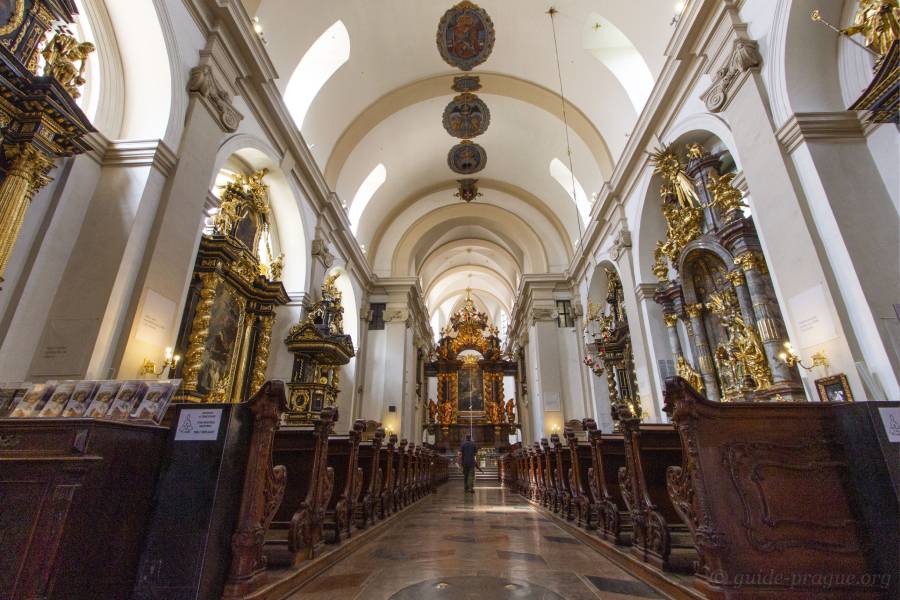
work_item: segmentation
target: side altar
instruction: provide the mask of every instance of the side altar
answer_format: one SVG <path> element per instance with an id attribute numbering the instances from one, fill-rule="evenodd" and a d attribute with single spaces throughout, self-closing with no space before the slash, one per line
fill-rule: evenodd
<path id="1" fill-rule="evenodd" d="M 491 323 L 486 314 L 478 311 L 468 294 L 464 305 L 452 315 L 426 367 L 426 375 L 437 377 L 437 401 L 429 400 L 428 431 L 435 437 L 435 446 L 444 451 L 453 451 L 470 433 L 473 440 L 481 446 L 505 449 L 509 446 L 509 436 L 515 434 L 518 428 L 516 403 L 514 399 L 504 400 L 504 376 L 516 376 L 517 366 L 516 361 L 508 361 L 503 354 L 497 328 Z"/>

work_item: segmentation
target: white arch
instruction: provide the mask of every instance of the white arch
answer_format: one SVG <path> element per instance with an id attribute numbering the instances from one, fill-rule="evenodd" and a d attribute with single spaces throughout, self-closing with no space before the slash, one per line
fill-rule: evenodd
<path id="1" fill-rule="evenodd" d="M 583 223 L 587 221 L 590 214 L 591 206 L 584 189 L 580 182 L 568 167 L 558 158 L 553 158 L 549 165 L 549 173 L 565 191 L 572 200 Z"/>
<path id="2" fill-rule="evenodd" d="M 301 196 L 292 179 L 287 177 L 279 166 L 278 154 L 271 145 L 253 136 L 245 134 L 236 134 L 226 139 L 218 150 L 214 168 L 211 174 L 209 186 L 212 190 L 217 175 L 230 157 L 237 155 L 253 169 L 268 168 L 269 172 L 265 180 L 270 190 L 269 197 L 273 216 L 274 232 L 278 247 L 274 249 L 276 255 L 280 252 L 285 255 L 282 280 L 285 287 L 291 294 L 302 292 L 308 288 L 308 274 L 309 237 L 300 208 Z"/>

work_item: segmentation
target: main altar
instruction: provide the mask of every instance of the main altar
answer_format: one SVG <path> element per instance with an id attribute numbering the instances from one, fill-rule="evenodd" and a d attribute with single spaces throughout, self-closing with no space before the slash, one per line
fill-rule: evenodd
<path id="1" fill-rule="evenodd" d="M 506 449 L 509 445 L 509 436 L 516 434 L 518 409 L 515 399 L 504 400 L 504 376 L 516 377 L 517 363 L 505 359 L 496 327 L 491 323 L 486 314 L 478 311 L 469 293 L 465 302 L 459 310 L 452 314 L 426 368 L 426 375 L 437 378 L 437 400 L 429 400 L 428 430 L 434 437 L 435 445 L 443 451 L 454 451 L 469 433 L 479 446 Z"/>

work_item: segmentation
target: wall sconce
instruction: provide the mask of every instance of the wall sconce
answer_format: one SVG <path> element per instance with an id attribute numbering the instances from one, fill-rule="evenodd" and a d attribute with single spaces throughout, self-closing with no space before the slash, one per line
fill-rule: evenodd
<path id="1" fill-rule="evenodd" d="M 174 355 L 172 347 L 167 347 L 165 350 L 165 359 L 158 371 L 156 363 L 147 358 L 145 358 L 139 372 L 139 376 L 151 375 L 158 377 L 162 375 L 168 369 L 174 369 L 181 358 L 180 355 Z"/>
<path id="2" fill-rule="evenodd" d="M 792 368 L 797 365 L 808 371 L 818 367 L 823 367 L 827 370 L 830 365 L 826 355 L 823 351 L 818 352 L 811 355 L 812 365 L 808 366 L 804 365 L 801 358 L 794 350 L 789 342 L 785 342 L 784 346 L 785 351 L 779 354 L 779 358 Z"/>

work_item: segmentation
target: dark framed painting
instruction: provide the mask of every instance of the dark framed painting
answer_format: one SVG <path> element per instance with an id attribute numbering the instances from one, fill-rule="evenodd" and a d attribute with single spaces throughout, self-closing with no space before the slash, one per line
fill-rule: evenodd
<path id="1" fill-rule="evenodd" d="M 224 387 L 225 398 L 230 397 L 236 351 L 238 345 L 244 315 L 242 300 L 228 283 L 220 282 L 217 287 L 210 314 L 208 335 L 198 376 L 197 391 L 205 396 Z"/>
<path id="2" fill-rule="evenodd" d="M 841 374 L 822 378 L 815 381 L 816 388 L 820 401 L 825 402 L 853 402 L 853 397 L 846 375 Z"/>

